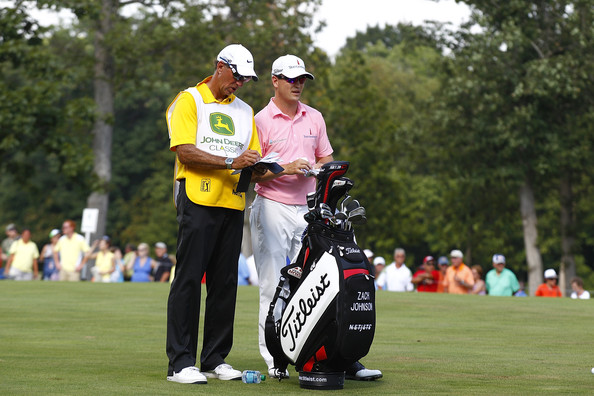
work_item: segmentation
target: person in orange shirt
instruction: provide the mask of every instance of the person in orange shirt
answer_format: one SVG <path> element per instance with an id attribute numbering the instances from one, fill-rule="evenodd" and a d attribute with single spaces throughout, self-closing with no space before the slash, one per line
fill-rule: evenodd
<path id="1" fill-rule="evenodd" d="M 463 263 L 463 254 L 460 250 L 456 249 L 451 251 L 450 256 L 452 265 L 447 269 L 444 282 L 444 292 L 452 294 L 468 294 L 474 285 L 474 278 L 471 269 Z"/>
<path id="2" fill-rule="evenodd" d="M 547 269 L 544 273 L 545 282 L 538 287 L 535 293 L 535 296 L 544 297 L 563 297 L 560 289 L 557 285 L 557 275 L 554 269 Z"/>
<path id="3" fill-rule="evenodd" d="M 437 292 L 440 293 L 444 293 L 444 288 L 445 276 L 449 263 L 449 259 L 445 256 L 441 256 L 438 260 L 438 268 L 440 272 L 440 277 L 437 288 Z"/>

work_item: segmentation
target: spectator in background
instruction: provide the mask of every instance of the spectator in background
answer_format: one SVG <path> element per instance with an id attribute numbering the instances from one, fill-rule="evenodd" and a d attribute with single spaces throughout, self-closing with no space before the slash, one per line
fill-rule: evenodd
<path id="1" fill-rule="evenodd" d="M 493 269 L 488 272 L 486 278 L 486 287 L 487 291 L 490 296 L 511 296 L 521 289 L 516 276 L 513 272 L 506 268 L 506 261 L 505 256 L 498 254 L 494 254 L 492 260 Z"/>
<path id="2" fill-rule="evenodd" d="M 59 272 L 56 267 L 54 259 L 53 254 L 54 249 L 61 235 L 59 229 L 52 229 L 49 234 L 50 242 L 43 246 L 40 256 L 39 260 L 43 265 L 43 280 L 48 280 L 55 281 L 59 279 Z"/>
<path id="3" fill-rule="evenodd" d="M 238 286 L 245 286 L 250 285 L 250 274 L 246 258 L 241 252 L 238 261 Z"/>
<path id="4" fill-rule="evenodd" d="M 0 255 L 1 255 L 0 262 L 0 266 L 2 263 L 6 263 L 9 257 L 9 251 L 12 244 L 15 241 L 20 237 L 17 229 L 15 225 L 12 223 L 6 226 L 5 233 L 7 237 L 2 241 Z M 4 273 L 4 267 L 0 271 L 0 280 L 4 276 L 8 276 L 8 272 Z"/>
<path id="5" fill-rule="evenodd" d="M 173 262 L 167 253 L 167 245 L 163 242 L 157 242 L 155 245 L 155 253 L 156 257 L 154 267 L 154 282 L 168 282 L 171 272 L 173 266 Z"/>
<path id="6" fill-rule="evenodd" d="M 470 268 L 473 275 L 474 280 L 474 284 L 473 288 L 469 292 L 469 294 L 482 295 L 486 295 L 486 291 L 485 282 L 482 278 L 483 276 L 483 268 L 479 265 L 474 265 Z"/>
<path id="7" fill-rule="evenodd" d="M 574 277 L 571 282 L 571 286 L 573 290 L 571 297 L 573 299 L 590 299 L 590 293 L 583 288 L 583 283 L 582 279 L 578 277 Z"/>
<path id="8" fill-rule="evenodd" d="M 246 263 L 249 270 L 250 275 L 249 279 L 251 285 L 258 286 L 259 284 L 259 280 L 254 257 L 255 256 L 251 255 L 250 256 L 246 258 Z"/>
<path id="9" fill-rule="evenodd" d="M 417 292 L 436 292 L 438 285 L 440 277 L 439 271 L 435 269 L 435 260 L 433 256 L 426 256 L 423 261 L 422 269 L 420 269 L 413 275 L 412 282 L 417 288 Z"/>
<path id="10" fill-rule="evenodd" d="M 447 269 L 444 284 L 444 292 L 452 294 L 468 294 L 470 290 L 474 287 L 474 279 L 471 269 L 463 263 L 463 254 L 459 249 L 451 250 L 450 257 L 452 265 Z"/>
<path id="11" fill-rule="evenodd" d="M 39 253 L 37 245 L 31 240 L 31 234 L 28 229 L 24 229 L 21 238 L 12 243 L 9 250 L 9 257 L 5 269 L 5 275 L 10 279 L 28 281 L 38 278 L 38 265 L 37 260 L 39 257 Z"/>
<path id="12" fill-rule="evenodd" d="M 444 293 L 444 285 L 446 272 L 449 264 L 449 259 L 445 256 L 440 256 L 438 260 L 438 269 L 440 273 L 440 277 L 436 291 L 439 293 Z"/>
<path id="13" fill-rule="evenodd" d="M 111 246 L 110 251 L 114 254 L 115 266 L 115 271 L 111 274 L 111 278 L 110 282 L 117 283 L 124 282 L 124 277 L 125 267 L 122 255 L 121 249 L 116 246 Z"/>
<path id="14" fill-rule="evenodd" d="M 111 241 L 110 236 L 105 235 L 99 240 L 95 240 L 90 251 L 87 253 L 88 259 L 95 259 L 95 264 L 91 269 L 93 276 L 92 281 L 107 283 L 111 282 L 111 278 L 112 274 L 115 270 L 115 257 L 114 253 L 110 251 Z M 97 252 L 93 251 L 98 247 L 99 245 L 99 251 Z"/>
<path id="15" fill-rule="evenodd" d="M 138 253 L 135 259 L 132 267 L 133 271 L 131 279 L 132 282 L 151 282 L 151 275 L 153 268 L 153 264 L 152 260 L 149 256 L 149 245 L 145 243 L 140 243 L 138 246 Z"/>
<path id="16" fill-rule="evenodd" d="M 524 282 L 520 281 L 519 284 L 519 289 L 518 291 L 514 293 L 514 297 L 526 297 L 528 296 L 525 291 L 525 286 Z"/>
<path id="17" fill-rule="evenodd" d="M 385 267 L 385 260 L 383 257 L 379 256 L 374 258 L 373 268 L 374 270 L 374 278 L 375 276 L 374 282 L 375 288 L 377 291 L 378 287 L 377 284 L 377 279 L 378 277 L 382 272 Z"/>
<path id="18" fill-rule="evenodd" d="M 544 297 L 562 297 L 561 291 L 557 285 L 557 275 L 554 269 L 547 269 L 544 273 L 545 282 L 539 286 L 535 292 L 535 296 Z"/>
<path id="19" fill-rule="evenodd" d="M 385 259 L 381 256 L 376 256 L 373 261 L 373 265 L 375 273 L 375 277 L 377 278 L 382 272 L 385 267 Z"/>
<path id="20" fill-rule="evenodd" d="M 83 236 L 75 232 L 76 223 L 71 220 L 65 220 L 62 226 L 63 234 L 58 241 L 53 252 L 56 266 L 59 271 L 59 281 L 80 281 L 80 272 L 89 258 L 85 254 L 91 249 Z"/>
<path id="21" fill-rule="evenodd" d="M 364 251 L 363 252 L 368 261 L 370 265 L 373 265 L 374 253 L 369 249 L 364 249 Z"/>
<path id="22" fill-rule="evenodd" d="M 123 261 L 124 269 L 124 281 L 130 281 L 133 273 L 133 268 L 137 253 L 137 247 L 133 244 L 129 243 L 125 245 Z"/>
<path id="23" fill-rule="evenodd" d="M 411 281 L 412 279 L 412 274 L 408 267 L 404 264 L 406 256 L 405 250 L 401 248 L 396 248 L 394 252 L 394 261 L 384 269 L 377 279 L 377 285 L 378 289 L 383 290 L 399 292 L 413 291 L 414 287 Z"/>

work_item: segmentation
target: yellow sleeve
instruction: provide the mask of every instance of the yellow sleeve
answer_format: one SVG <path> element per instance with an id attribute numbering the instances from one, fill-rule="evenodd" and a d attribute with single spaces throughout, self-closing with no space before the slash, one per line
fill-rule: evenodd
<path id="1" fill-rule="evenodd" d="M 187 92 L 181 92 L 171 116 L 171 129 L 170 150 L 175 151 L 177 146 L 183 144 L 196 144 L 197 122 L 197 108 L 193 96 Z"/>
<path id="2" fill-rule="evenodd" d="M 254 117 L 252 117 L 252 136 L 248 149 L 259 151 L 257 152 L 261 155 L 262 155 L 262 151 L 259 139 L 259 137 Z"/>
<path id="3" fill-rule="evenodd" d="M 86 241 L 87 240 L 83 237 L 81 240 L 80 247 L 83 253 L 88 253 L 86 252 L 90 251 L 90 247 Z"/>
<path id="4" fill-rule="evenodd" d="M 16 253 L 17 249 L 18 241 L 14 241 L 11 245 L 9 249 L 9 254 L 12 254 Z"/>

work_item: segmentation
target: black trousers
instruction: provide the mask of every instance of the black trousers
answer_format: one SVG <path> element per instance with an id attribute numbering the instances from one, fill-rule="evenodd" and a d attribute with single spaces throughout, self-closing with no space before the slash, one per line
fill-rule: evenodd
<path id="1" fill-rule="evenodd" d="M 211 370 L 223 362 L 231 350 L 233 339 L 233 329 L 237 289 L 238 264 L 243 230 L 243 211 L 224 208 L 202 206 L 194 203 L 186 196 L 185 181 L 182 181 L 177 199 L 177 218 L 179 225 L 177 247 L 177 260 L 175 274 L 168 299 L 166 352 L 169 359 L 168 376 L 186 367 L 196 365 L 202 277 L 206 272 L 206 288 L 207 292 L 204 322 L 203 345 L 200 360 L 200 370 L 205 371 Z"/>

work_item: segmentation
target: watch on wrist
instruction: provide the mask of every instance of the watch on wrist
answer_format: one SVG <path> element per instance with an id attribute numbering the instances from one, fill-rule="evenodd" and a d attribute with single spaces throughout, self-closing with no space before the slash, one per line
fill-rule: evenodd
<path id="1" fill-rule="evenodd" d="M 234 158 L 231 158 L 229 157 L 225 159 L 225 162 L 227 169 L 232 169 L 232 165 L 234 161 Z"/>

